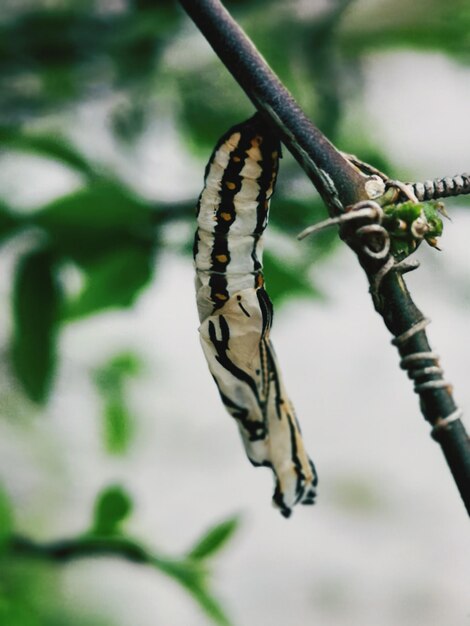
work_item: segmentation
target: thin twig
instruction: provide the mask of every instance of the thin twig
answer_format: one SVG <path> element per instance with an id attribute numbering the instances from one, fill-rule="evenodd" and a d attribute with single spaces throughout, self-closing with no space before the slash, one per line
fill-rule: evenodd
<path id="1" fill-rule="evenodd" d="M 9 544 L 9 551 L 19 556 L 25 556 L 60 562 L 65 562 L 79 558 L 86 558 L 104 556 L 110 557 L 115 556 L 136 563 L 153 564 L 156 557 L 149 553 L 137 543 L 126 538 L 118 537 L 105 537 L 85 536 L 46 543 L 38 543 L 26 537 L 17 535 L 12 537 Z"/>
<path id="2" fill-rule="evenodd" d="M 210 592 L 207 587 L 207 570 L 204 563 L 190 555 L 178 559 L 165 557 L 149 551 L 133 540 L 123 536 L 106 536 L 84 535 L 73 538 L 44 543 L 40 543 L 20 535 L 13 535 L 5 546 L 6 553 L 19 557 L 37 559 L 64 564 L 78 559 L 87 558 L 116 557 L 134 563 L 150 566 L 169 576 L 175 580 L 189 592 L 211 620 L 220 626 L 231 626 L 231 623 L 218 601 Z"/>

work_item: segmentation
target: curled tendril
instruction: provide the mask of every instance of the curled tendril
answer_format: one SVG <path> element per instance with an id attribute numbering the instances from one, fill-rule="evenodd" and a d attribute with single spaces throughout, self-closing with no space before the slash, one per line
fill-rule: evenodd
<path id="1" fill-rule="evenodd" d="M 416 269 L 420 264 L 416 261 L 409 261 L 398 256 L 392 245 L 393 234 L 384 225 L 389 217 L 386 211 L 376 202 L 369 200 L 360 202 L 352 206 L 343 214 L 305 229 L 299 236 L 300 239 L 335 224 L 343 228 L 342 236 L 363 261 L 368 260 L 368 273 L 370 284 L 370 291 L 376 310 L 382 312 L 380 293 L 382 282 L 390 271 L 404 273 Z M 414 382 L 414 391 L 419 395 L 441 389 L 451 389 L 450 383 L 443 378 L 443 371 L 439 364 L 438 356 L 432 351 L 417 351 L 406 354 L 408 343 L 416 334 L 424 330 L 431 320 L 423 318 L 392 340 L 402 356 L 400 363 L 401 368 L 407 371 L 408 377 Z M 449 428 L 452 423 L 461 418 L 462 412 L 457 408 L 449 415 L 432 419 L 432 435 L 435 439 L 441 430 Z M 412 235 L 418 242 L 423 239 L 426 233 L 426 228 L 419 230 L 422 221 L 426 227 L 428 223 L 419 215 L 410 222 Z M 370 271 L 371 266 L 376 271 Z"/>
<path id="2" fill-rule="evenodd" d="M 382 281 L 390 271 L 399 271 L 403 273 L 416 269 L 420 264 L 415 261 L 411 262 L 397 261 L 392 253 L 391 238 L 390 234 L 383 224 L 386 215 L 383 209 L 376 201 L 366 200 L 355 204 L 347 210 L 344 214 L 313 225 L 307 228 L 298 235 L 298 239 L 303 239 L 324 229 L 334 225 L 344 226 L 351 225 L 355 222 L 370 222 L 365 224 L 361 224 L 356 228 L 351 229 L 352 234 L 345 237 L 356 251 L 374 261 L 384 261 L 370 279 L 370 291 L 377 309 L 379 305 L 379 292 Z M 354 239 L 359 240 L 359 245 L 355 244 Z"/>

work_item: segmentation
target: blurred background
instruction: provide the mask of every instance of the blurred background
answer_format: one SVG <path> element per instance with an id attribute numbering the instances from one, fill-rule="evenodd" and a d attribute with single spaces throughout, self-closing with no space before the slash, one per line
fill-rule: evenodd
<path id="1" fill-rule="evenodd" d="M 0 181 L 1 297 L 0 460 L 0 623 L 10 626 L 149 626 L 258 625 L 391 626 L 470 625 L 469 542 L 466 513 L 437 444 L 433 443 L 383 323 L 374 312 L 362 270 L 333 230 L 299 244 L 294 235 L 327 214 L 309 180 L 285 149 L 266 238 L 265 276 L 276 311 L 273 339 L 320 480 L 317 506 L 297 509 L 288 521 L 271 507 L 272 480 L 269 471 L 252 468 L 245 458 L 236 428 L 222 406 L 199 346 L 191 253 L 195 202 L 202 185 L 204 166 L 219 135 L 254 112 L 251 105 L 187 17 L 173 0 L 0 0 Z M 354 0 L 238 0 L 225 3 L 311 118 L 341 148 L 403 180 L 419 180 L 469 171 L 470 9 L 467 0 Z M 441 251 L 418 249 L 422 267 L 407 279 L 418 306 L 434 320 L 429 333 L 462 408 L 470 407 L 469 366 L 470 254 L 467 241 L 470 230 L 469 198 L 446 203 L 452 221 L 446 222 Z M 78 547 L 97 540 L 144 551 L 150 563 L 142 565 L 120 557 L 53 559 L 54 544 L 68 538 Z"/>

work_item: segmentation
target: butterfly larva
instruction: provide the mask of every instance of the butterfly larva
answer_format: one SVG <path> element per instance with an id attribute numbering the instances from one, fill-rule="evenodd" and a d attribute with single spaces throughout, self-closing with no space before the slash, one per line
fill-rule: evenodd
<path id="1" fill-rule="evenodd" d="M 249 460 L 255 465 L 272 467 L 275 478 L 274 503 L 287 518 L 296 503 L 313 504 L 317 479 L 315 469 L 305 450 L 293 408 L 286 394 L 274 351 L 269 337 L 272 321 L 272 305 L 264 286 L 262 270 L 262 235 L 268 221 L 269 202 L 276 182 L 280 144 L 258 114 L 245 122 L 230 129 L 218 142 L 206 168 L 204 188 L 198 201 L 194 255 L 196 271 L 197 306 L 201 323 L 199 330 L 203 350 L 225 406 L 237 422 Z"/>
<path id="2" fill-rule="evenodd" d="M 464 174 L 421 182 L 413 183 L 408 183 L 419 201 L 423 201 L 449 197 L 470 193 L 470 174 L 464 172 Z"/>

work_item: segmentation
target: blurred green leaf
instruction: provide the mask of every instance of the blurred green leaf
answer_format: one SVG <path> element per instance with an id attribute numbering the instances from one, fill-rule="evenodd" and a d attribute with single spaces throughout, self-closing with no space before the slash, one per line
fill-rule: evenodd
<path id="1" fill-rule="evenodd" d="M 114 356 L 101 367 L 96 370 L 95 376 L 95 380 L 97 384 L 104 393 L 114 389 L 117 385 L 121 384 L 128 377 L 136 376 L 142 369 L 142 362 L 137 353 L 125 351 Z"/>
<path id="2" fill-rule="evenodd" d="M 77 2 L 40 7 L 19 5 L 17 15 L 12 7 L 0 23 L 0 118 L 7 124 L 20 124 L 29 118 L 59 109 L 69 103 L 74 104 L 95 95 L 99 84 L 100 91 L 121 95 L 124 88 L 130 96 L 137 92 L 146 92 L 147 108 L 153 95 L 151 88 L 161 54 L 176 33 L 183 14 L 174 2 L 161 2 L 140 6 L 130 1 L 117 8 L 109 3 L 102 3 L 97 11 L 93 2 Z"/>
<path id="3" fill-rule="evenodd" d="M 219 65 L 210 64 L 195 71 L 184 71 L 177 75 L 177 82 L 180 92 L 180 111 L 183 130 L 190 141 L 190 147 L 196 151 L 208 157 L 219 137 L 232 126 L 253 114 L 253 107 L 246 98 L 225 69 Z"/>
<path id="4" fill-rule="evenodd" d="M 108 25 L 103 21 L 84 11 L 58 7 L 54 9 L 36 10 L 26 11 L 15 19 L 1 23 L 1 31 L 3 45 L 0 49 L 0 60 L 6 64 L 30 61 L 34 67 L 49 66 L 63 66 L 77 63 L 86 59 L 97 47 L 103 45 L 103 39 Z"/>
<path id="5" fill-rule="evenodd" d="M 63 137 L 45 134 L 35 134 L 22 132 L 12 128 L 0 127 L 0 147 L 22 151 L 35 154 L 56 160 L 84 175 L 91 178 L 94 174 L 94 168 L 81 153 L 77 150 Z"/>
<path id="6" fill-rule="evenodd" d="M 321 296 L 320 292 L 313 286 L 308 276 L 308 268 L 297 264 L 293 265 L 282 261 L 270 253 L 266 251 L 263 256 L 264 273 L 266 282 L 266 289 L 275 307 L 287 299 L 294 296 L 300 296 L 312 298 L 317 298 Z"/>
<path id="7" fill-rule="evenodd" d="M 14 234 L 21 226 L 23 222 L 21 218 L 13 213 L 4 203 L 0 201 L 0 242 L 1 242 Z"/>
<path id="8" fill-rule="evenodd" d="M 396 48 L 406 48 L 439 51 L 455 56 L 468 63 L 470 59 L 470 41 L 468 37 L 470 26 L 470 8 L 467 0 L 455 0 L 443 4 L 440 0 L 420 0 L 411 4 L 405 0 L 388 0 L 379 5 L 373 4 L 355 12 L 351 11 L 340 32 L 340 42 L 344 53 L 363 56 L 372 50 Z"/>
<path id="9" fill-rule="evenodd" d="M 127 378 L 134 376 L 141 370 L 141 363 L 138 357 L 132 353 L 120 353 L 94 372 L 94 381 L 102 395 L 104 406 L 103 412 L 105 445 L 108 452 L 112 454 L 122 454 L 127 450 L 130 443 L 133 430 L 132 414 L 127 405 L 126 396 L 126 386 Z"/>
<path id="10" fill-rule="evenodd" d="M 131 306 L 135 301 L 143 288 L 152 278 L 154 257 L 153 250 L 149 247 L 134 245 L 106 255 L 87 268 L 85 284 L 81 292 L 67 304 L 65 311 L 65 318 L 70 321 L 104 310 Z"/>
<path id="11" fill-rule="evenodd" d="M 224 609 L 220 603 L 209 590 L 206 583 L 206 574 L 205 570 L 201 568 L 201 562 L 192 560 L 184 561 L 173 561 L 157 558 L 154 562 L 155 567 L 174 579 L 186 589 L 193 597 L 206 614 L 213 622 L 219 626 L 231 626 L 231 622 L 227 616 Z"/>
<path id="12" fill-rule="evenodd" d="M 9 558 L 6 554 L 0 565 L 0 624 L 8 626 L 50 626 L 48 619 L 51 615 L 51 606 L 57 601 L 58 581 L 48 565 L 19 558 Z M 54 589 L 54 594 L 51 594 L 51 589 Z"/>
<path id="13" fill-rule="evenodd" d="M 318 109 L 318 86 L 312 79 L 311 65 L 317 62 L 317 56 L 323 55 L 320 47 L 325 43 L 316 37 L 316 33 L 308 32 L 302 19 L 295 15 L 293 11 L 280 12 L 274 8 L 271 19 L 266 19 L 267 6 L 258 5 L 258 8 L 252 11 L 248 10 L 248 16 L 240 22 L 259 50 L 285 86 L 302 105 L 303 110 L 316 121 Z M 317 39 L 319 44 L 313 60 L 303 44 L 310 39 Z"/>
<path id="14" fill-rule="evenodd" d="M 121 250 L 130 244 L 139 246 L 155 240 L 155 230 L 152 219 L 152 206 L 137 198 L 128 188 L 113 180 L 100 179 L 74 193 L 61 197 L 34 214 L 34 220 L 37 225 L 46 230 L 54 247 L 62 254 L 73 259 L 80 265 L 85 266 L 94 262 L 108 252 Z"/>
<path id="15" fill-rule="evenodd" d="M 24 390 L 31 400 L 40 403 L 45 402 L 51 383 L 56 363 L 56 345 L 61 299 L 62 294 L 54 270 L 54 258 L 49 250 L 36 250 L 25 255 L 20 259 L 16 271 L 13 298 L 13 312 L 14 324 L 12 344 L 12 362 L 15 373 Z"/>
<path id="16" fill-rule="evenodd" d="M 239 526 L 241 520 L 237 517 L 232 517 L 210 528 L 194 545 L 182 561 L 173 561 L 159 558 L 155 559 L 155 566 L 179 582 L 189 592 L 212 621 L 219 626 L 231 626 L 231 623 L 221 603 L 217 600 L 208 587 L 207 580 L 207 572 L 204 566 L 204 561 L 220 550 L 231 538 Z"/>
<path id="17" fill-rule="evenodd" d="M 232 624 L 220 602 L 203 586 L 197 585 L 192 587 L 188 587 L 188 591 L 190 592 L 201 607 L 214 623 L 220 626 L 231 626 Z"/>
<path id="18" fill-rule="evenodd" d="M 217 552 L 228 542 L 238 528 L 240 521 L 238 517 L 233 517 L 218 524 L 209 529 L 207 533 L 200 538 L 192 548 L 188 554 L 188 557 L 193 559 L 200 560 L 205 559 Z"/>
<path id="19" fill-rule="evenodd" d="M 13 515 L 9 498 L 6 492 L 0 483 L 0 556 L 2 551 L 7 544 L 13 532 Z"/>
<path id="20" fill-rule="evenodd" d="M 111 125 L 115 136 L 124 142 L 130 144 L 137 139 L 144 129 L 148 119 L 148 112 L 143 102 L 136 98 L 130 102 L 120 103 L 113 109 L 111 116 Z"/>
<path id="21" fill-rule="evenodd" d="M 284 232 L 291 233 L 295 235 L 308 226 L 327 217 L 327 211 L 324 204 L 321 199 L 315 197 L 309 198 L 295 198 L 285 192 L 288 190 L 278 190 L 282 193 L 277 194 L 273 199 L 270 214 L 270 223 L 278 227 Z"/>
<path id="22" fill-rule="evenodd" d="M 114 62 L 117 76 L 117 83 L 129 84 L 136 83 L 138 79 L 147 79 L 152 78 L 158 65 L 159 58 L 165 46 L 170 42 L 182 15 L 173 1 L 165 6 L 160 1 L 152 6 L 136 7 L 134 11 L 125 16 L 115 25 L 115 35 L 112 40 L 109 52 Z"/>
<path id="23" fill-rule="evenodd" d="M 207 574 L 206 569 L 198 562 L 191 560 L 170 559 L 159 556 L 154 556 L 151 562 L 153 566 L 172 578 L 187 589 L 203 585 Z"/>
<path id="24" fill-rule="evenodd" d="M 284 234 L 290 234 L 294 237 L 307 227 L 323 220 L 327 217 L 327 210 L 322 200 L 316 197 L 301 198 L 289 197 L 287 189 L 281 189 L 281 195 L 274 200 L 271 210 L 270 224 L 277 227 Z M 298 249 L 302 251 L 307 259 L 311 262 L 315 262 L 331 253 L 336 249 L 340 242 L 336 227 L 317 232 L 314 237 L 297 243 Z M 298 268 L 299 274 L 307 276 L 307 265 Z"/>
<path id="25" fill-rule="evenodd" d="M 300 242 L 299 243 L 307 248 L 308 252 L 308 258 L 313 265 L 318 261 L 328 256 L 337 249 L 341 242 L 339 237 L 337 228 L 329 228 L 317 233 L 308 240 Z"/>
<path id="26" fill-rule="evenodd" d="M 63 588 L 63 578 L 61 570 L 50 563 L 21 557 L 4 558 L 0 565 L 0 625 L 8 626 L 112 626 L 113 622 L 95 614 L 96 609 L 92 606 L 85 606 L 81 603 L 71 602 L 67 590 Z"/>
<path id="27" fill-rule="evenodd" d="M 94 512 L 94 519 L 92 529 L 92 533 L 102 536 L 119 534 L 121 525 L 131 514 L 133 507 L 132 500 L 127 492 L 119 485 L 113 485 L 104 489 L 98 496 L 95 503 Z"/>
<path id="28" fill-rule="evenodd" d="M 132 417 L 128 408 L 119 396 L 107 400 L 104 410 L 106 449 L 112 454 L 122 454 L 127 450 L 131 435 L 132 430 L 131 426 L 132 422 Z"/>

